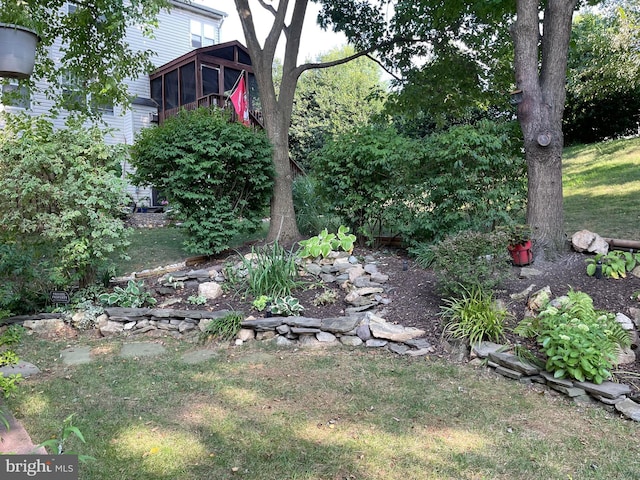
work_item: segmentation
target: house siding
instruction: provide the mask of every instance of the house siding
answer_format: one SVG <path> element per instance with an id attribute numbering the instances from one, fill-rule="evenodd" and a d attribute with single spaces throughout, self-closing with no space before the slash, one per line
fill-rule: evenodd
<path id="1" fill-rule="evenodd" d="M 154 67 L 158 67 L 194 49 L 191 45 L 190 21 L 195 20 L 213 25 L 215 44 L 220 42 L 220 30 L 225 14 L 193 3 L 187 3 L 172 0 L 172 10 L 162 11 L 158 17 L 158 26 L 154 31 L 154 38 L 145 37 L 139 26 L 130 26 L 127 30 L 127 41 L 133 50 L 141 51 L 149 49 L 156 53 L 151 60 Z M 134 104 L 126 111 L 115 105 L 113 115 L 103 115 L 106 130 L 111 130 L 105 136 L 105 142 L 109 144 L 133 144 L 136 135 L 141 129 L 151 126 L 151 116 L 158 112 L 155 107 Z M 146 74 L 126 82 L 130 95 L 134 98 L 150 99 L 150 90 L 149 79 Z M 32 115 L 45 115 L 51 111 L 53 103 L 42 95 L 34 94 L 31 99 L 31 108 L 25 111 Z M 131 186 L 128 189 L 134 200 L 146 196 L 151 197 L 151 189 Z M 50 47 L 49 56 L 56 61 L 60 60 L 62 43 L 59 39 Z M 64 128 L 66 116 L 63 112 L 53 123 L 55 128 Z M 0 106 L 10 112 L 24 111 L 24 109 L 6 106 Z M 128 162 L 123 168 L 124 174 L 133 170 Z M 47 85 L 43 82 L 38 82 L 38 90 L 42 91 Z M 68 9 L 66 4 L 63 8 Z"/>

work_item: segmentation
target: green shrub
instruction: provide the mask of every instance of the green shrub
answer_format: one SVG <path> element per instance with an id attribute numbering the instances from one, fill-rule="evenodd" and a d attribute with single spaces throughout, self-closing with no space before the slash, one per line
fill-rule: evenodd
<path id="1" fill-rule="evenodd" d="M 526 203 L 526 165 L 520 150 L 521 142 L 516 123 L 498 123 L 484 120 L 472 125 L 462 125 L 454 126 L 444 132 L 433 134 L 425 138 L 422 145 L 424 156 L 419 168 L 410 172 L 407 182 L 411 187 L 405 194 L 402 203 L 393 203 L 391 213 L 398 218 L 399 231 L 405 239 L 413 242 L 439 240 L 450 234 L 464 230 L 492 231 L 495 225 L 512 223 L 514 218 L 521 216 Z"/>
<path id="2" fill-rule="evenodd" d="M 431 246 L 430 250 L 424 250 L 422 254 L 427 255 L 432 262 L 432 266 L 436 276 L 438 288 L 445 294 L 462 294 L 477 285 L 484 290 L 489 290 L 500 284 L 511 271 L 511 264 L 506 245 L 506 236 L 500 232 L 486 233 L 471 231 L 464 231 L 447 237 L 441 241 Z M 419 255 L 417 262 L 421 262 Z"/>
<path id="3" fill-rule="evenodd" d="M 315 235 L 324 228 L 326 228 L 331 231 L 336 231 L 343 222 L 339 216 L 332 209 L 331 205 L 320 197 L 318 190 L 316 179 L 311 175 L 300 175 L 294 179 L 293 186 L 293 198 L 298 229 L 302 235 L 307 236 Z"/>
<path id="4" fill-rule="evenodd" d="M 397 228 L 397 213 L 389 208 L 396 203 L 403 207 L 407 185 L 415 182 L 412 175 L 417 169 L 421 161 L 422 149 L 418 141 L 401 136 L 391 127 L 367 126 L 355 132 L 338 137 L 326 143 L 322 150 L 312 159 L 312 173 L 318 182 L 317 189 L 319 195 L 333 207 L 333 211 L 352 227 L 356 233 L 370 239 L 382 231 Z"/>
<path id="5" fill-rule="evenodd" d="M 129 280 L 125 288 L 115 286 L 112 293 L 105 293 L 100 295 L 99 299 L 103 304 L 111 306 L 116 306 L 128 308 L 138 308 L 146 305 L 155 305 L 156 301 L 149 292 L 144 290 L 144 285 L 143 281 L 137 282 Z"/>
<path id="6" fill-rule="evenodd" d="M 205 329 L 201 334 L 201 340 L 204 341 L 211 339 L 217 339 L 223 341 L 229 341 L 233 339 L 241 328 L 241 324 L 244 319 L 243 315 L 239 312 L 231 312 L 222 317 L 211 321 L 206 325 Z"/>
<path id="7" fill-rule="evenodd" d="M 243 267 L 247 273 L 247 293 L 256 298 L 263 296 L 267 296 L 272 298 L 289 295 L 299 284 L 297 277 L 296 255 L 291 251 L 287 251 L 277 243 L 265 247 L 256 249 L 252 248 L 252 251 L 248 258 L 243 259 Z"/>
<path id="8" fill-rule="evenodd" d="M 628 347 L 631 342 L 629 335 L 620 325 L 612 314 L 594 310 L 592 299 L 584 292 L 569 291 L 567 295 L 568 300 L 552 306 L 550 303 L 538 316 L 538 333 L 537 340 L 547 358 L 545 368 L 557 378 L 569 377 L 581 381 L 587 380 L 599 384 L 611 376 L 610 372 L 620 347 Z"/>
<path id="9" fill-rule="evenodd" d="M 218 253 L 228 248 L 230 240 L 237 235 L 255 232 L 262 227 L 262 219 L 272 192 L 274 170 L 271 157 L 271 149 L 265 134 L 245 127 L 237 122 L 230 122 L 228 114 L 217 109 L 202 108 L 192 111 L 181 111 L 177 116 L 167 119 L 160 127 L 141 130 L 131 150 L 131 162 L 137 169 L 132 181 L 142 185 L 149 184 L 161 189 L 176 212 L 177 219 L 182 221 L 188 235 L 185 246 L 190 252 L 205 254 Z"/>
<path id="10" fill-rule="evenodd" d="M 98 269 L 108 261 L 110 254 L 122 252 L 127 243 L 125 226 L 120 218 L 122 204 L 126 204 L 125 184 L 116 173 L 125 156 L 124 148 L 105 145 L 101 131 L 96 127 L 88 129 L 74 122 L 66 128 L 56 130 L 43 118 L 10 116 L 0 136 L 0 238 L 7 247 L 0 255 L 4 257 L 7 248 L 19 253 L 19 260 L 0 259 L 2 274 L 9 276 L 10 295 L 26 295 L 25 304 L 29 304 L 35 297 L 41 301 L 41 293 L 54 287 L 63 288 L 78 284 L 82 287 L 93 283 Z M 21 284 L 17 277 L 20 271 L 28 273 L 28 277 L 36 279 L 33 286 Z"/>
<path id="11" fill-rule="evenodd" d="M 460 297 L 444 299 L 445 306 L 441 306 L 441 316 L 448 321 L 444 329 L 444 334 L 459 339 L 467 339 L 472 346 L 484 340 L 500 341 L 504 333 L 504 323 L 511 315 L 507 310 L 497 304 L 490 292 L 484 290 L 478 286 L 474 286 L 469 289 L 463 289 Z"/>

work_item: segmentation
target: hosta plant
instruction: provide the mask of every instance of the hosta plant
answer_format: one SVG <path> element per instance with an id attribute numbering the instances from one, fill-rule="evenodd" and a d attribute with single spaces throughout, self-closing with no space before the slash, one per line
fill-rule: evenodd
<path id="1" fill-rule="evenodd" d="M 299 242 L 302 249 L 299 254 L 301 258 L 315 258 L 321 256 L 325 258 L 333 251 L 337 251 L 342 250 L 351 254 L 356 240 L 356 236 L 348 233 L 350 228 L 341 224 L 336 234 L 328 232 L 326 228 L 321 231 L 318 235 Z"/>
<path id="2" fill-rule="evenodd" d="M 290 316 L 297 315 L 301 313 L 304 309 L 297 298 L 290 296 L 285 296 L 287 297 L 276 298 L 273 302 L 271 306 L 271 312 L 273 315 Z"/>
<path id="3" fill-rule="evenodd" d="M 539 333 L 537 340 L 547 358 L 545 368 L 557 378 L 569 377 L 581 381 L 590 381 L 599 384 L 611 376 L 610 372 L 620 347 L 627 347 L 632 343 L 628 334 L 615 319 L 613 314 L 594 310 L 592 299 L 584 292 L 569 291 L 567 295 L 567 300 L 553 305 L 549 304 L 538 316 Z"/>
<path id="4" fill-rule="evenodd" d="M 129 308 L 137 308 L 146 305 L 155 305 L 156 301 L 151 294 L 144 289 L 144 285 L 143 281 L 137 282 L 129 280 L 126 287 L 124 288 L 117 286 L 114 289 L 112 293 L 106 293 L 99 296 L 99 300 L 105 305 Z"/>
<path id="5" fill-rule="evenodd" d="M 593 257 L 587 259 L 587 274 L 591 276 L 595 275 L 598 262 L 602 263 L 602 276 L 617 279 L 626 277 L 626 273 L 632 271 L 640 261 L 640 253 L 625 252 L 618 250 L 613 250 L 605 254 L 597 254 Z"/>

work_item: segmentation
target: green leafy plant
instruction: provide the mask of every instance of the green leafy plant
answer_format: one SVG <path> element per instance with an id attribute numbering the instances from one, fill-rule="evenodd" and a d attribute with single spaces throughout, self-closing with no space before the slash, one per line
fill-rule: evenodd
<path id="1" fill-rule="evenodd" d="M 10 325 L 0 336 L 0 346 L 4 348 L 0 353 L 0 367 L 14 365 L 19 362 L 19 356 L 12 350 L 7 348 L 20 342 L 27 329 L 19 325 Z M 22 374 L 15 374 L 5 375 L 0 372 L 0 389 L 5 399 L 13 394 L 17 388 L 17 384 L 23 380 Z"/>
<path id="2" fill-rule="evenodd" d="M 252 306 L 257 310 L 261 312 L 265 310 L 265 309 L 270 303 L 272 299 L 270 296 L 264 295 L 260 295 L 258 298 L 254 299 L 253 303 L 252 301 Z"/>
<path id="3" fill-rule="evenodd" d="M 319 306 L 323 305 L 332 304 L 337 301 L 337 294 L 335 290 L 325 288 L 323 292 L 315 296 L 312 302 L 314 306 Z"/>
<path id="4" fill-rule="evenodd" d="M 597 254 L 593 257 L 586 259 L 587 265 L 586 271 L 589 276 L 595 275 L 598 262 L 602 263 L 602 273 L 605 277 L 617 279 L 626 277 L 626 273 L 632 271 L 640 261 L 640 253 L 634 253 L 617 250 L 613 250 L 605 254 Z"/>
<path id="5" fill-rule="evenodd" d="M 351 254 L 356 240 L 356 236 L 348 233 L 349 228 L 341 224 L 336 234 L 330 233 L 325 227 L 318 235 L 299 242 L 302 249 L 299 253 L 300 258 L 315 258 L 321 256 L 325 258 L 333 251 L 337 251 L 342 250 Z"/>
<path id="6" fill-rule="evenodd" d="M 505 320 L 511 316 L 507 310 L 497 304 L 490 292 L 484 290 L 479 286 L 474 286 L 468 289 L 464 288 L 460 297 L 444 299 L 440 314 L 448 322 L 444 328 L 443 334 L 459 339 L 467 339 L 472 346 L 483 340 L 498 341 L 503 337 Z"/>
<path id="7" fill-rule="evenodd" d="M 220 318 L 212 320 L 207 324 L 204 330 L 201 334 L 201 340 L 204 341 L 214 338 L 223 341 L 229 341 L 234 338 L 240 329 L 244 316 L 239 312 L 231 312 Z"/>
<path id="8" fill-rule="evenodd" d="M 82 433 L 77 427 L 73 425 L 73 419 L 74 413 L 64 420 L 60 431 L 57 437 L 44 441 L 35 448 L 43 447 L 47 448 L 51 451 L 58 455 L 62 454 L 77 455 L 80 462 L 86 462 L 90 460 L 95 460 L 95 458 L 87 455 L 79 455 L 77 452 L 67 451 L 64 445 L 73 437 L 78 438 L 82 443 L 86 443 L 85 439 Z"/>
<path id="9" fill-rule="evenodd" d="M 13 324 L 8 327 L 0 336 L 0 346 L 6 345 L 8 346 L 17 344 L 21 341 L 27 330 L 21 325 L 17 324 Z"/>
<path id="10" fill-rule="evenodd" d="M 438 288 L 447 295 L 468 293 L 474 286 L 478 286 L 484 290 L 489 290 L 500 284 L 511 271 L 511 263 L 506 247 L 506 241 L 504 233 L 498 232 L 485 233 L 473 231 L 464 231 L 447 237 L 441 241 L 432 245 L 429 250 L 421 250 L 427 253 L 432 262 L 432 267 L 436 276 Z"/>
<path id="11" fill-rule="evenodd" d="M 107 293 L 100 295 L 99 299 L 103 304 L 111 306 L 115 305 L 120 307 L 135 308 L 141 307 L 145 305 L 155 305 L 156 301 L 151 294 L 144 289 L 144 281 L 136 282 L 133 280 L 129 280 L 125 289 L 116 285 L 112 293 Z"/>
<path id="12" fill-rule="evenodd" d="M 201 254 L 218 253 L 229 248 L 229 242 L 238 235 L 252 233 L 262 228 L 264 213 L 272 193 L 274 173 L 270 146 L 265 133 L 246 128 L 238 122 L 229 122 L 229 113 L 216 108 L 199 108 L 192 111 L 182 110 L 174 117 L 168 118 L 159 127 L 143 129 L 137 137 L 131 151 L 131 163 L 137 168 L 132 180 L 141 185 L 153 185 L 167 195 L 176 211 L 176 218 L 181 221 L 188 236 L 185 245 L 190 252 Z"/>
<path id="13" fill-rule="evenodd" d="M 207 298 L 201 295 L 192 295 L 187 298 L 187 302 L 194 305 L 205 305 L 207 302 Z"/>
<path id="14" fill-rule="evenodd" d="M 497 227 L 495 231 L 503 232 L 506 234 L 506 238 L 508 245 L 516 245 L 523 244 L 531 240 L 532 236 L 532 231 L 530 226 L 526 224 L 519 224 L 514 223 L 504 226 Z"/>
<path id="15" fill-rule="evenodd" d="M 292 250 L 287 251 L 277 243 L 261 248 L 252 248 L 252 252 L 248 257 L 243 259 L 243 267 L 246 271 L 247 293 L 256 298 L 265 295 L 273 298 L 288 295 L 299 285 L 296 262 L 296 257 Z"/>
<path id="16" fill-rule="evenodd" d="M 299 315 L 304 309 L 297 298 L 290 296 L 284 296 L 286 297 L 277 298 L 274 300 L 270 308 L 271 313 L 275 315 L 286 316 L 290 316 Z"/>
<path id="17" fill-rule="evenodd" d="M 615 319 L 613 314 L 595 311 L 592 300 L 586 293 L 573 291 L 567 293 L 568 301 L 553 306 L 549 304 L 538 316 L 539 322 L 539 334 L 537 340 L 547 358 L 545 368 L 557 378 L 570 377 L 580 381 L 587 380 L 599 384 L 611 376 L 611 369 L 617 353 L 620 347 L 628 347 L 631 342 L 629 335 Z"/>

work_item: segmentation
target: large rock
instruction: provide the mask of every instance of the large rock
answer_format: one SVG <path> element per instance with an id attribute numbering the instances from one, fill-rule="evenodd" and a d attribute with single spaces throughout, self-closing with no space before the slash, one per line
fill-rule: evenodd
<path id="1" fill-rule="evenodd" d="M 372 314 L 369 317 L 369 328 L 374 338 L 389 340 L 396 342 L 404 342 L 408 340 L 420 337 L 424 335 L 426 331 L 412 327 L 405 327 L 401 325 L 392 324 L 383 319 Z"/>
<path id="2" fill-rule="evenodd" d="M 104 336 L 114 336 L 122 333 L 124 329 L 124 324 L 120 322 L 114 321 L 109 320 L 103 325 L 99 329 L 100 333 Z"/>
<path id="3" fill-rule="evenodd" d="M 581 231 L 574 233 L 571 239 L 574 250 L 578 252 L 585 252 L 596 253 L 606 255 L 609 250 L 609 245 L 600 235 L 586 230 L 581 230 Z"/>
<path id="4" fill-rule="evenodd" d="M 23 322 L 23 326 L 28 329 L 38 334 L 54 334 L 63 330 L 64 330 L 65 326 L 64 321 L 58 318 L 59 319 L 51 319 L 29 320 Z"/>
<path id="5" fill-rule="evenodd" d="M 198 285 L 198 295 L 211 300 L 219 298 L 223 295 L 223 290 L 220 284 L 216 282 L 205 282 Z"/>

